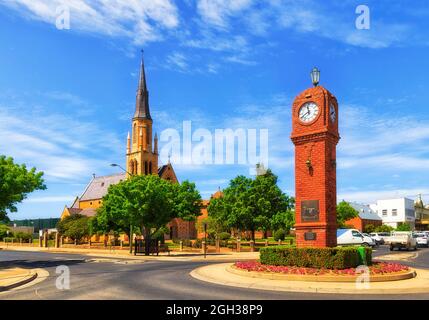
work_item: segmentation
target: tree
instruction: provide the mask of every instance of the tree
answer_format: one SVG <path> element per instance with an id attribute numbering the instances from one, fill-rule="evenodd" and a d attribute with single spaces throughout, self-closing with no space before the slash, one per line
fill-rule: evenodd
<path id="1" fill-rule="evenodd" d="M 369 224 L 365 225 L 365 227 L 363 231 L 365 232 L 363 233 L 371 233 L 375 232 L 375 226 L 372 224 Z"/>
<path id="2" fill-rule="evenodd" d="M 345 222 L 358 216 L 359 212 L 355 209 L 347 202 L 343 200 L 337 205 L 336 211 L 337 209 L 337 224 L 339 228 L 341 228 L 345 227 Z"/>
<path id="3" fill-rule="evenodd" d="M 17 208 L 16 205 L 24 200 L 28 194 L 36 190 L 44 190 L 46 187 L 42 178 L 44 172 L 36 172 L 36 168 L 33 168 L 27 171 L 25 164 L 19 165 L 14 163 L 13 158 L 10 157 L 0 156 L 0 220 L 7 220 L 7 212 L 16 212 Z"/>
<path id="4" fill-rule="evenodd" d="M 9 227 L 8 226 L 4 224 L 0 224 L 0 239 L 2 240 L 6 237 L 8 236 Z"/>
<path id="5" fill-rule="evenodd" d="M 175 184 L 169 181 L 164 180 L 157 176 L 153 175 L 148 175 L 144 176 L 134 176 L 115 185 L 110 186 L 107 193 L 103 198 L 102 204 L 97 213 L 97 223 L 101 228 L 127 232 L 131 239 L 130 226 L 139 227 L 148 245 L 151 238 L 158 233 L 174 218 L 181 218 L 188 221 L 194 220 L 200 214 L 201 202 L 201 197 L 194 184 L 186 180 L 181 184 Z M 146 246 L 146 254 L 149 254 L 148 249 Z"/>
<path id="6" fill-rule="evenodd" d="M 84 238 L 90 236 L 90 225 L 92 219 L 86 216 L 79 214 L 72 214 L 57 223 L 57 229 L 60 234 L 73 240 L 79 242 Z"/>
<path id="7" fill-rule="evenodd" d="M 265 231 L 273 227 L 273 216 L 275 224 L 281 226 L 291 217 L 285 213 L 293 208 L 293 199 L 284 194 L 277 185 L 277 177 L 268 169 L 264 175 L 260 175 L 253 179 L 242 176 L 238 176 L 230 181 L 229 186 L 223 190 L 223 197 L 218 199 L 212 199 L 208 207 L 209 216 L 225 223 L 228 228 L 251 231 L 252 239 L 255 240 L 255 231 L 260 230 Z"/>
<path id="8" fill-rule="evenodd" d="M 383 232 L 390 232 L 394 230 L 394 228 L 387 225 L 381 225 L 376 227 L 374 232 L 378 232 L 376 233 Z"/>
<path id="9" fill-rule="evenodd" d="M 410 224 L 406 222 L 404 223 L 402 223 L 397 226 L 396 231 L 411 231 L 412 229 Z"/>

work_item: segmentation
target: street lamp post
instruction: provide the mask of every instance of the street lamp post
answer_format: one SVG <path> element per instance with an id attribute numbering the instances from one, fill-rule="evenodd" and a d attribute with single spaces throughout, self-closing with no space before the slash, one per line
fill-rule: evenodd
<path id="1" fill-rule="evenodd" d="M 207 244 L 206 233 L 207 235 L 207 224 L 205 221 L 204 226 L 204 258 L 206 258 Z"/>
<path id="2" fill-rule="evenodd" d="M 129 241 L 129 253 L 132 254 L 133 240 L 133 228 L 132 224 L 130 224 Z M 125 169 L 121 166 L 118 164 L 114 163 L 110 165 L 113 167 L 118 167 L 124 171 L 126 173 L 131 176 L 134 176 Z"/>

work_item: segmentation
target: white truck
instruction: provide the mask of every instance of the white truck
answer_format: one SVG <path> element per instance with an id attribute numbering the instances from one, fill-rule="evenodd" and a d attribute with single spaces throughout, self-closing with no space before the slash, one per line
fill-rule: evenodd
<path id="1" fill-rule="evenodd" d="M 393 251 L 397 247 L 399 251 L 403 248 L 404 248 L 408 250 L 414 249 L 412 250 L 417 250 L 417 243 L 416 238 L 413 234 L 412 232 L 404 231 L 394 231 L 396 232 L 392 232 L 391 237 L 389 237 L 385 243 L 389 245 L 390 249 L 390 251 Z"/>

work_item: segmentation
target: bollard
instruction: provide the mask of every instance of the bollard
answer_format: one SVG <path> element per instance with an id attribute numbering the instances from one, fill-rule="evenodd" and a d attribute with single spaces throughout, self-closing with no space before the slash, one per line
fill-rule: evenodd
<path id="1" fill-rule="evenodd" d="M 48 246 L 48 233 L 46 232 L 45 231 L 43 240 L 44 242 L 44 247 L 47 248 Z"/>
<path id="2" fill-rule="evenodd" d="M 180 240 L 180 245 L 179 243 L 180 248 L 179 246 L 181 252 L 182 250 L 183 252 L 183 242 L 184 241 Z"/>
<path id="3" fill-rule="evenodd" d="M 241 240 L 239 239 L 237 239 L 237 252 L 241 252 Z"/>
<path id="4" fill-rule="evenodd" d="M 268 247 L 268 240 L 265 240 L 265 247 Z"/>
<path id="5" fill-rule="evenodd" d="M 253 252 L 255 251 L 255 243 L 252 239 L 250 242 L 250 251 Z"/>
<path id="6" fill-rule="evenodd" d="M 202 251 L 203 252 L 201 253 L 206 254 L 206 242 L 204 241 L 202 241 L 202 247 L 201 245 Z"/>
<path id="7" fill-rule="evenodd" d="M 55 248 L 59 248 L 59 238 L 58 231 L 55 235 Z"/>
<path id="8" fill-rule="evenodd" d="M 120 247 L 122 250 L 123 246 L 123 240 L 120 240 Z"/>
<path id="9" fill-rule="evenodd" d="M 281 246 L 282 242 L 279 238 L 278 243 L 279 246 L 280 244 Z"/>

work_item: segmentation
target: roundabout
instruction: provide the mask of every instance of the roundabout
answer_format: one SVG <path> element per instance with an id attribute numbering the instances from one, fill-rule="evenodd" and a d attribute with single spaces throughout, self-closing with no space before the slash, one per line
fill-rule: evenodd
<path id="1" fill-rule="evenodd" d="M 341 281 L 333 278 L 322 280 L 315 278 L 308 278 L 302 282 L 302 275 L 286 275 L 271 273 L 264 274 L 259 272 L 244 271 L 234 267 L 234 263 L 221 263 L 201 267 L 193 270 L 190 274 L 193 278 L 203 281 L 220 285 L 243 288 L 286 292 L 352 294 L 391 294 L 414 293 L 429 293 L 429 271 L 422 269 L 411 269 L 407 272 L 399 272 L 395 275 L 388 275 L 384 280 L 380 281 L 380 278 L 366 283 L 356 282 L 356 278 L 352 281 Z"/>

